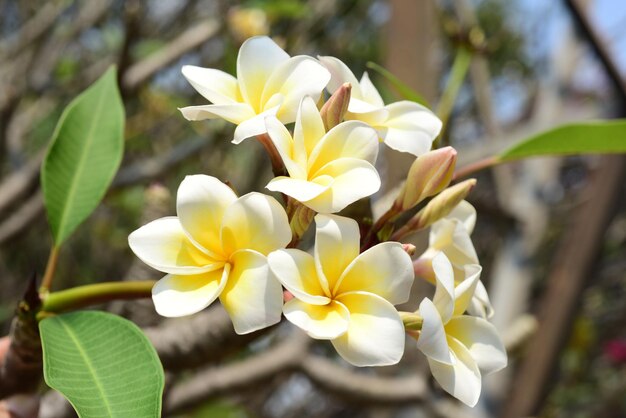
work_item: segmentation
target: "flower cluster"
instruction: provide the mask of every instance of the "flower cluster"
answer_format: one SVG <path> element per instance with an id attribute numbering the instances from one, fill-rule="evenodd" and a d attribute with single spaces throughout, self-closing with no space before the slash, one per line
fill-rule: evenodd
<path id="1" fill-rule="evenodd" d="M 476 210 L 464 200 L 476 181 L 469 180 L 450 186 L 457 153 L 449 147 L 430 151 L 441 128 L 441 121 L 427 108 L 407 100 L 386 105 L 365 72 L 359 81 L 343 62 L 332 57 L 289 56 L 268 37 L 254 37 L 242 43 L 237 62 L 237 78 L 218 70 L 185 65 L 181 73 L 210 104 L 179 109 L 188 120 L 222 118 L 236 125 L 233 144 L 255 136 L 267 147 L 276 176 L 266 187 L 283 195 L 287 208 L 271 197 L 255 192 L 238 197 L 231 188 L 214 177 L 199 175 L 187 176 L 177 191 L 177 216 L 158 219 L 134 231 L 129 237 L 130 247 L 143 262 L 167 274 L 153 288 L 153 299 L 157 312 L 170 318 L 199 312 L 219 298 L 240 335 L 279 323 L 282 315 L 314 339 L 329 340 L 343 359 L 356 366 L 379 366 L 399 363 L 404 352 L 406 334 L 417 340 L 416 347 L 427 356 L 432 373 L 442 388 L 470 406 L 476 403 L 480 394 L 481 374 L 503 369 L 508 358 L 495 329 L 487 320 L 494 314 L 485 288 L 480 281 L 481 268 L 470 237 L 476 220 Z M 393 149 L 417 156 L 400 193 L 388 211 L 372 225 L 365 219 L 333 215 L 356 201 L 379 191 L 381 180 L 375 167 L 380 141 Z M 409 301 L 415 275 L 436 285 L 433 298 L 423 298 L 416 312 L 399 312 L 395 306 Z M 400 243 L 409 233 L 430 227 L 430 247 L 414 261 L 410 247 Z M 316 241 L 309 252 L 297 248 L 302 235 L 314 220 Z M 402 225 L 396 225 L 401 214 L 422 207 Z M 295 122 L 292 132 L 284 125 Z"/>

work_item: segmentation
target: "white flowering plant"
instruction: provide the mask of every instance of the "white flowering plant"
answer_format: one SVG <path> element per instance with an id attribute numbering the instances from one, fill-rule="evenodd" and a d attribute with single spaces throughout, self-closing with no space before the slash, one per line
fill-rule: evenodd
<path id="1" fill-rule="evenodd" d="M 386 104 L 366 72 L 359 80 L 339 58 L 330 57 L 290 56 L 267 36 L 246 39 L 239 51 L 236 77 L 216 69 L 184 66 L 181 73 L 208 103 L 179 109 L 187 120 L 223 119 L 235 125 L 231 141 L 239 147 L 244 140 L 258 140 L 266 150 L 274 175 L 264 193 L 256 190 L 240 196 L 228 184 L 208 173 L 191 173 L 181 182 L 176 195 L 176 215 L 153 220 L 128 236 L 129 248 L 146 264 L 165 275 L 157 281 L 97 283 L 50 293 L 59 247 L 98 204 L 122 160 L 124 115 L 115 79 L 115 70 L 111 70 L 67 107 L 59 123 L 42 169 L 44 199 L 55 243 L 40 290 L 29 293 L 20 306 L 19 328 L 39 323 L 45 382 L 65 395 L 82 417 L 101 416 L 93 411 L 108 411 L 106 416 L 152 417 L 161 415 L 164 374 L 156 352 L 138 327 L 112 314 L 79 310 L 97 303 L 151 296 L 157 313 L 167 318 L 193 315 L 219 300 L 231 320 L 234 331 L 241 335 L 272 327 L 284 319 L 315 340 L 328 340 L 342 359 L 359 368 L 399 364 L 406 350 L 419 350 L 426 358 L 434 379 L 442 389 L 470 407 L 479 402 L 482 376 L 507 366 L 507 352 L 495 327 L 489 322 L 495 313 L 480 277 L 482 268 L 471 238 L 478 215 L 466 198 L 476 184 L 476 179 L 462 179 L 480 168 L 533 155 L 624 151 L 620 142 L 579 147 L 547 132 L 477 165 L 456 170 L 456 150 L 435 145 L 442 130 L 442 120 L 423 105 L 407 100 Z M 374 195 L 382 188 L 377 162 L 381 145 L 416 157 L 385 213 L 376 219 L 346 215 L 345 209 L 357 201 Z M 409 239 L 412 233 L 429 229 L 429 247 L 419 255 Z M 417 279 L 432 283 L 430 294 L 419 294 L 413 285 Z"/>

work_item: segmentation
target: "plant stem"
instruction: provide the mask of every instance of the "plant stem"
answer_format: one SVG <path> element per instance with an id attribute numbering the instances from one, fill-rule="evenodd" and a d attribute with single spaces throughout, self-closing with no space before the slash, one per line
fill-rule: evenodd
<path id="1" fill-rule="evenodd" d="M 57 264 L 59 252 L 59 247 L 53 245 L 50 252 L 45 271 L 40 288 L 40 294 L 44 297 L 48 292 L 51 286 Z"/>
<path id="2" fill-rule="evenodd" d="M 270 159 L 272 166 L 273 174 L 276 176 L 282 176 L 286 175 L 286 170 L 284 164 L 280 155 L 273 142 L 267 133 L 257 135 L 258 141 L 263 145 Z"/>
<path id="3" fill-rule="evenodd" d="M 375 238 L 377 233 L 393 218 L 400 213 L 400 210 L 394 203 L 374 224 L 369 230 L 367 234 L 363 240 L 363 243 L 361 247 L 361 251 L 363 251 L 370 247 L 373 242 Z"/>
<path id="4" fill-rule="evenodd" d="M 439 147 L 443 137 L 456 100 L 461 87 L 465 79 L 471 61 L 472 55 L 471 51 L 467 47 L 460 46 L 457 50 L 449 78 L 444 91 L 437 108 L 437 114 L 441 120 L 444 128 L 435 142 L 433 148 Z"/>
<path id="5" fill-rule="evenodd" d="M 400 311 L 399 313 L 405 327 L 405 330 L 410 331 L 417 331 L 421 330 L 423 323 L 423 318 L 419 314 L 412 312 L 406 312 Z"/>
<path id="6" fill-rule="evenodd" d="M 82 308 L 93 305 L 107 302 L 115 300 L 130 300 L 150 297 L 152 288 L 157 281 L 151 280 L 146 281 L 129 281 L 107 282 L 81 286 L 48 294 L 43 301 L 42 310 L 55 313 Z"/>
<path id="7" fill-rule="evenodd" d="M 462 167 L 455 172 L 453 176 L 453 182 L 459 179 L 467 176 L 473 173 L 496 165 L 502 162 L 497 156 L 492 156 L 487 158 L 486 158 Z"/>

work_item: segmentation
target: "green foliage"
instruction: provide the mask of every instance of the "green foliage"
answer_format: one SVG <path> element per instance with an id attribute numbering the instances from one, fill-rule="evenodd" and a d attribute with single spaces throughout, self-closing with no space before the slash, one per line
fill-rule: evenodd
<path id="1" fill-rule="evenodd" d="M 130 321 L 108 313 L 92 311 L 82 311 L 50 317 L 42 320 L 39 325 L 43 349 L 44 377 L 47 384 L 62 393 L 72 404 L 80 417 L 86 418 L 111 417 L 155 418 L 160 416 L 164 377 L 163 370 L 155 350 L 140 329 Z"/>
<path id="2" fill-rule="evenodd" d="M 626 119 L 607 121 L 596 121 L 564 125 L 542 133 L 518 143 L 498 156 L 500 161 L 509 161 L 533 156 L 552 155 L 564 155 L 610 153 L 626 153 Z"/>
<path id="3" fill-rule="evenodd" d="M 403 99 L 412 101 L 427 107 L 429 107 L 428 102 L 418 93 L 409 86 L 404 83 L 391 72 L 383 67 L 373 62 L 368 62 L 366 66 L 379 74 L 386 79 L 386 80 Z"/>
<path id="4" fill-rule="evenodd" d="M 250 0 L 243 3 L 248 7 L 254 7 L 262 9 L 269 17 L 269 18 L 274 20 L 281 19 L 296 19 L 303 18 L 308 13 L 310 13 L 310 7 L 307 3 L 300 0 Z"/>
<path id="5" fill-rule="evenodd" d="M 65 109 L 57 125 L 41 171 L 41 179 L 48 219 L 53 233 L 55 243 L 58 247 L 91 213 L 101 201 L 121 162 L 124 143 L 124 109 L 117 86 L 115 68 L 110 68 L 102 77 L 70 103 Z"/>

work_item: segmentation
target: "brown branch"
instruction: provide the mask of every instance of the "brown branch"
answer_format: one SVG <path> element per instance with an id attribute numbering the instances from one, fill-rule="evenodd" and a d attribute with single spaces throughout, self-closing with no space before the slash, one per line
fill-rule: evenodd
<path id="1" fill-rule="evenodd" d="M 210 368 L 198 373 L 191 378 L 173 387 L 169 392 L 163 409 L 169 414 L 188 409 L 198 405 L 210 398 L 223 394 L 241 390 L 269 379 L 281 372 L 294 369 L 305 352 L 309 338 L 299 333 L 290 337 L 276 346 L 246 359 L 226 366 Z"/>
<path id="2" fill-rule="evenodd" d="M 300 370 L 320 388 L 333 394 L 363 403 L 386 404 L 402 404 L 423 402 L 427 397 L 428 392 L 425 380 L 415 374 L 408 377 L 384 377 L 366 374 L 350 369 L 340 367 L 333 361 L 314 355 L 306 355 L 298 365 Z"/>
<path id="3" fill-rule="evenodd" d="M 41 191 L 38 191 L 25 202 L 17 211 L 5 218 L 4 218 L 2 223 L 0 223 L 0 244 L 2 244 L 25 230 L 28 226 L 32 225 L 32 222 L 43 213 L 43 203 Z"/>
<path id="4" fill-rule="evenodd" d="M 594 276 L 590 273 L 600 249 L 605 230 L 612 216 L 614 204 L 621 190 L 625 161 L 624 156 L 607 156 L 602 158 L 602 163 L 586 188 L 587 198 L 576 214 L 574 223 L 567 229 L 549 276 L 548 286 L 540 302 L 539 315 L 539 326 L 536 333 L 530 341 L 527 354 L 518 368 L 518 373 L 511 387 L 524 388 L 523 394 L 512 392 L 503 416 L 513 418 L 535 414 L 546 394 L 546 387 L 557 363 L 558 354 L 567 337 L 578 301 L 585 285 Z"/>
<path id="5" fill-rule="evenodd" d="M 29 283 L 24 299 L 18 305 L 16 316 L 13 321 L 9 338 L 10 342 L 7 350 L 0 360 L 0 400 L 19 393 L 31 393 L 37 388 L 42 377 L 42 363 L 41 344 L 39 336 L 37 321 L 35 316 L 40 304 L 36 283 L 36 278 L 34 275 Z"/>
<path id="6" fill-rule="evenodd" d="M 38 180 L 41 163 L 43 159 L 44 153 L 40 152 L 26 164 L 6 178 L 0 185 L 0 213 L 7 209 L 19 199 L 30 189 L 34 187 Z"/>
<path id="7" fill-rule="evenodd" d="M 71 3 L 63 0 L 53 2 L 48 2 L 43 5 L 32 18 L 23 24 L 19 30 L 0 42 L 0 51 L 3 61 L 9 58 L 24 49 L 47 33 L 49 28 L 53 25 L 59 15 L 70 6 Z"/>
<path id="8" fill-rule="evenodd" d="M 250 342 L 269 330 L 270 328 L 244 335 L 237 335 L 234 330 L 230 318 L 221 306 L 217 306 L 184 319 L 171 319 L 158 326 L 145 329 L 146 335 L 152 342 L 158 352 L 165 369 L 175 371 L 194 368 L 212 362 L 218 361 L 224 357 L 244 347 Z"/>
<path id="9" fill-rule="evenodd" d="M 200 23 L 188 29 L 173 40 L 160 50 L 134 65 L 129 68 L 122 81 L 122 86 L 130 91 L 135 88 L 141 83 L 148 79 L 161 69 L 170 64 L 184 54 L 192 50 L 205 42 L 218 32 L 220 25 L 216 20 L 208 20 Z"/>

